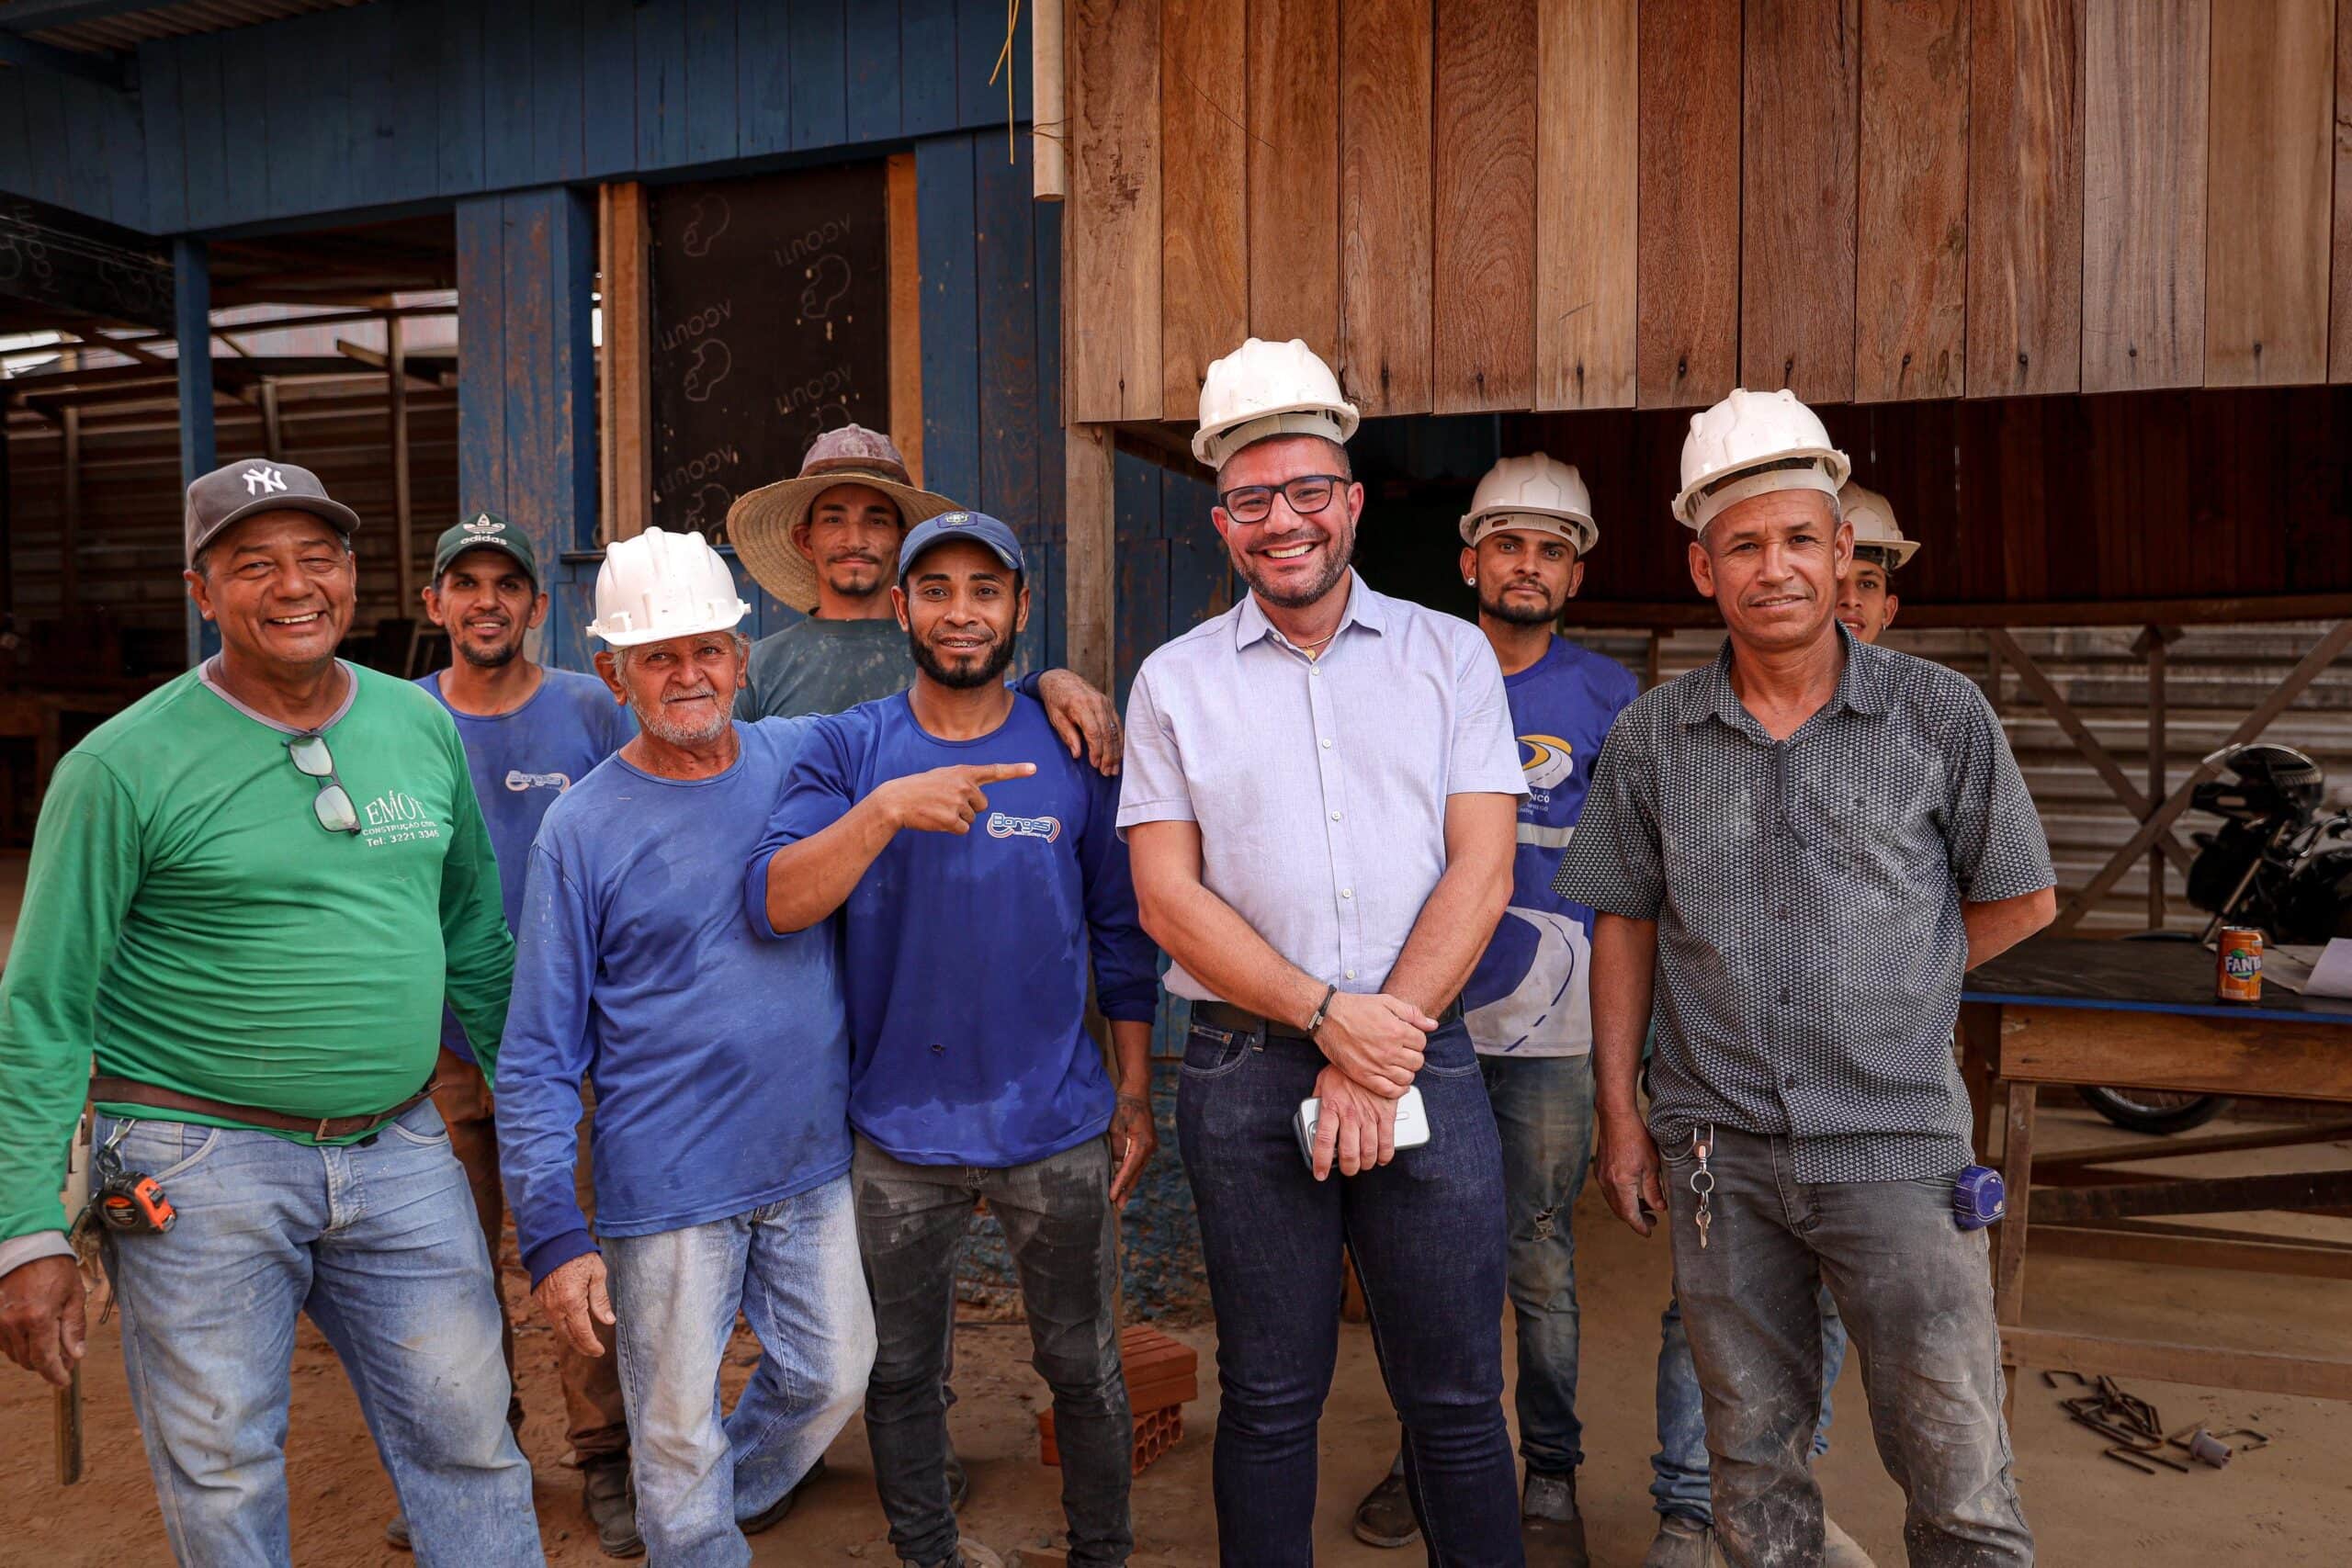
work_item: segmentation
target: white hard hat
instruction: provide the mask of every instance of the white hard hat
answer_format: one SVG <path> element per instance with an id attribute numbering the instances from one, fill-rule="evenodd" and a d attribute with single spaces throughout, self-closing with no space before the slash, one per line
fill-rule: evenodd
<path id="1" fill-rule="evenodd" d="M 1722 401 L 1692 417 L 1680 454 L 1681 490 L 1672 506 L 1677 519 L 1702 532 L 1716 514 L 1740 500 L 1775 491 L 1803 489 L 1817 490 L 1835 499 L 1851 472 L 1848 456 L 1833 447 L 1822 421 L 1787 389 L 1767 394 L 1736 388 Z"/>
<path id="2" fill-rule="evenodd" d="M 614 648 L 632 647 L 670 638 L 733 628 L 751 608 L 739 595 L 729 567 L 698 531 L 679 534 L 650 527 L 636 536 L 616 542 L 607 550 L 595 584 L 595 617 L 586 629 Z"/>
<path id="3" fill-rule="evenodd" d="M 1251 336 L 1234 352 L 1211 363 L 1204 381 L 1198 409 L 1198 429 L 1191 444 L 1195 457 L 1211 468 L 1219 468 L 1235 452 L 1256 441 L 1278 434 L 1313 434 L 1344 444 L 1359 426 L 1359 411 L 1345 400 L 1332 370 L 1298 338 L 1276 344 Z"/>
<path id="4" fill-rule="evenodd" d="M 1838 491 L 1844 520 L 1854 526 L 1856 549 L 1871 548 L 1884 553 L 1889 570 L 1904 567 L 1919 547 L 1921 542 L 1906 539 L 1885 496 L 1850 479 Z"/>
<path id="5" fill-rule="evenodd" d="M 1463 542 L 1474 546 L 1486 535 L 1503 529 L 1525 529 L 1554 534 L 1569 542 L 1580 557 L 1593 548 L 1598 537 L 1589 494 L 1577 468 L 1540 453 L 1500 459 L 1481 479 L 1474 493 L 1471 509 L 1459 522 Z"/>

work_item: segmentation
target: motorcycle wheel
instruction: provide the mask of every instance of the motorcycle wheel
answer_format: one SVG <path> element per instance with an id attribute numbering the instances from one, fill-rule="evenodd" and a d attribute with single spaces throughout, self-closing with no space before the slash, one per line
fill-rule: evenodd
<path id="1" fill-rule="evenodd" d="M 2126 1130 L 2154 1135 L 2173 1135 L 2206 1124 L 2233 1103 L 2231 1097 L 2108 1087 L 2081 1087 L 2076 1091 L 2085 1102 L 2110 1122 Z M 2135 933 L 2123 941 L 2196 942 L 2194 933 L 2159 930 Z"/>

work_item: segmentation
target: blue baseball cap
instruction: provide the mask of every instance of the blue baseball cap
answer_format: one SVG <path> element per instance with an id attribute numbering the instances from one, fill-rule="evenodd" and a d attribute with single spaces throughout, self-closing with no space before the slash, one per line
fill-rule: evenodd
<path id="1" fill-rule="evenodd" d="M 902 544 L 899 564 L 902 580 L 921 556 L 934 546 L 954 539 L 968 539 L 984 545 L 1010 570 L 1025 575 L 1025 564 L 1019 542 L 1009 526 L 995 517 L 974 512 L 958 510 L 945 513 L 920 524 L 909 532 Z"/>

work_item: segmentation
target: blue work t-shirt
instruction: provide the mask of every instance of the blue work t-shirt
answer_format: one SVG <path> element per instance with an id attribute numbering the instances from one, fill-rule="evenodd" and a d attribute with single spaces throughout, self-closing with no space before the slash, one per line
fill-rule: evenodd
<path id="1" fill-rule="evenodd" d="M 1556 636 L 1538 661 L 1505 679 L 1506 694 L 1529 793 L 1520 803 L 1510 903 L 1464 991 L 1466 1025 L 1479 1052 L 1530 1056 L 1586 1055 L 1592 1045 L 1589 981 L 1593 910 L 1554 893 L 1552 882 L 1582 809 L 1591 768 L 1617 716 L 1639 693 L 1638 681 L 1622 664 Z"/>
<path id="2" fill-rule="evenodd" d="M 749 871 L 745 894 L 753 928 L 772 935 L 765 910 L 766 865 L 776 850 L 823 830 L 883 782 L 954 764 L 1035 762 L 1036 775 L 987 785 L 988 808 L 964 835 L 901 829 L 873 863 L 833 919 L 790 942 L 839 924 L 852 1046 L 849 1119 L 857 1131 L 893 1156 L 913 1164 L 1005 1168 L 1039 1160 L 1102 1134 L 1115 1100 L 1098 1046 L 1083 1027 L 1090 954 L 1101 1010 L 1113 1021 L 1150 1021 L 1156 1003 L 1156 948 L 1141 931 L 1125 845 L 1115 831 L 1117 782 L 1070 758 L 1035 700 L 1017 694 L 1001 727 L 975 741 L 945 741 L 925 732 L 903 693 L 816 721 Z"/>
<path id="3" fill-rule="evenodd" d="M 465 713 L 448 705 L 438 671 L 417 681 L 446 707 L 456 723 L 500 872 L 504 913 L 510 931 L 516 930 L 530 849 L 543 818 L 557 797 L 636 735 L 637 728 L 628 708 L 616 701 L 601 678 L 548 667 L 537 690 L 520 706 L 505 714 L 486 716 Z M 461 1026 L 445 1008 L 441 1043 L 469 1062 L 475 1055 Z"/>
<path id="4" fill-rule="evenodd" d="M 535 1284 L 551 1269 L 594 1247 L 574 1193 L 574 1143 L 583 1075 L 596 1092 L 592 1146 L 597 1235 L 620 1237 L 673 1230 L 745 1213 L 827 1182 L 848 1169 L 848 1049 L 833 932 L 823 926 L 780 941 L 757 938 L 742 918 L 741 883 L 810 721 L 736 722 L 741 754 L 726 773 L 697 782 L 656 778 L 615 755 L 564 794 L 548 812 L 530 857 L 513 993 L 496 1079 L 501 1168 L 524 1259 Z"/>

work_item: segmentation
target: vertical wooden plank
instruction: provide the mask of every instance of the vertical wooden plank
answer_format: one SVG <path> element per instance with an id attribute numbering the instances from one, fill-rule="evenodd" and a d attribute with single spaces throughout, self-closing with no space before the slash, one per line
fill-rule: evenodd
<path id="1" fill-rule="evenodd" d="M 1161 298 L 1162 384 L 1159 418 L 1186 423 L 1195 419 L 1199 390 L 1210 362 L 1235 348 L 1248 334 L 1248 178 L 1246 78 L 1233 68 L 1246 49 L 1245 0 L 1163 0 L 1159 38 L 1161 55 L 1160 150 L 1163 192 Z"/>
<path id="2" fill-rule="evenodd" d="M 2331 206 L 2335 116 L 2335 0 L 2230 0 L 2212 8 L 2209 209 L 2207 218 L 2205 385 L 2278 385 L 2324 381 L 2327 367 Z"/>
<path id="3" fill-rule="evenodd" d="M 229 206 L 229 178 L 224 131 L 224 109 L 219 62 L 219 35 L 200 34 L 170 40 L 163 46 L 176 55 L 185 142 L 186 228 L 204 228 L 219 220 Z"/>
<path id="4" fill-rule="evenodd" d="M 1033 255 L 1032 177 L 1025 141 L 1016 143 L 1016 161 L 1005 163 L 1001 137 L 993 127 L 974 131 L 980 459 L 979 505 L 1012 526 L 1024 544 L 1048 542 L 1041 528 L 1036 452 L 1039 402 L 1035 357 L 1036 326 Z"/>
<path id="5" fill-rule="evenodd" d="M 1120 454 L 1114 457 L 1115 638 L 1113 694 L 1115 701 L 1123 695 L 1143 659 L 1167 638 L 1168 548 L 1161 533 L 1161 469 L 1135 457 Z"/>
<path id="6" fill-rule="evenodd" d="M 848 11 L 847 138 L 854 142 L 889 140 L 900 135 L 901 114 L 900 14 L 896 0 L 861 0 Z"/>
<path id="7" fill-rule="evenodd" d="M 140 78 L 144 107 L 143 137 L 148 202 L 147 220 L 138 226 L 157 233 L 172 233 L 188 229 L 186 169 L 187 132 L 183 117 L 177 51 L 155 40 L 142 42 L 138 51 Z"/>
<path id="8" fill-rule="evenodd" d="M 1247 56 L 1249 331 L 1270 341 L 1300 338 L 1328 362 L 1336 357 L 1339 325 L 1339 0 L 1250 0 Z"/>
<path id="9" fill-rule="evenodd" d="M 210 330 L 210 285 L 209 251 L 203 241 L 183 236 L 173 241 L 174 310 L 179 419 L 179 470 L 183 488 L 215 468 L 217 457 Z M 186 613 L 187 661 L 192 667 L 218 644 L 218 632 L 199 616 L 191 603 Z"/>
<path id="10" fill-rule="evenodd" d="M 792 145 L 790 49 L 788 17 L 780 6 L 753 3 L 735 7 L 736 130 L 739 154 L 746 158 L 788 151 Z M 894 9 L 889 16 L 894 59 L 896 19 Z"/>
<path id="11" fill-rule="evenodd" d="M 960 134 L 918 141 L 915 152 L 922 285 L 921 343 L 924 464 L 927 487 L 967 505 L 978 505 L 980 474 L 979 439 L 980 402 L 977 346 L 978 337 L 973 138 Z"/>
<path id="12" fill-rule="evenodd" d="M 650 215 L 646 186 L 630 182 L 605 186 L 599 232 L 604 334 L 601 355 L 604 367 L 602 543 L 641 533 L 651 516 L 653 456 L 650 405 L 651 312 L 650 259 Z"/>
<path id="13" fill-rule="evenodd" d="M 582 141 L 583 173 L 591 178 L 628 171 L 636 167 L 636 27 L 634 0 L 582 0 L 581 26 L 582 36 L 582 77 L 584 115 Z"/>
<path id="14" fill-rule="evenodd" d="M 685 14 L 685 157 L 691 164 L 730 160 L 738 154 L 739 120 L 737 6 L 734 0 L 687 0 Z"/>
<path id="15" fill-rule="evenodd" d="M 1432 7 L 1429 0 L 1359 0 L 1342 9 L 1340 40 L 1340 224 L 1339 375 L 1347 396 L 1365 416 L 1428 412 L 1432 403 Z"/>
<path id="16" fill-rule="evenodd" d="M 800 150 L 836 146 L 847 141 L 845 21 L 842 0 L 789 0 L 791 109 L 794 148 Z"/>
<path id="17" fill-rule="evenodd" d="M 502 366 L 506 337 L 506 276 L 503 197 L 488 195 L 458 201 L 455 217 L 459 343 L 475 346 L 459 358 L 459 511 L 503 508 L 507 488 L 505 401 Z"/>
<path id="18" fill-rule="evenodd" d="M 1115 515 L 1114 454 L 1109 429 L 1102 425 L 1072 423 L 1066 434 L 1067 541 L 1064 557 L 1067 666 L 1099 688 L 1108 690 L 1114 683 Z"/>
<path id="19" fill-rule="evenodd" d="M 1065 7 L 1071 172 L 1065 247 L 1064 418 L 1072 422 L 1158 418 L 1162 398 L 1159 16 L 1157 0 L 1074 0 Z"/>
<path id="20" fill-rule="evenodd" d="M 536 181 L 577 180 L 584 168 L 585 118 L 582 81 L 583 48 L 581 31 L 583 0 L 531 0 L 532 26 L 531 54 L 532 132 L 530 178 Z"/>
<path id="21" fill-rule="evenodd" d="M 1033 86 L 1029 66 L 1031 8 L 1024 4 L 1014 17 L 1004 0 L 958 0 L 956 18 L 957 63 L 956 73 L 958 123 L 974 130 L 988 129 L 995 134 L 995 154 L 1001 161 L 1006 156 L 1008 120 L 1025 121 L 1032 118 Z M 1014 22 L 1010 51 L 1006 53 L 1008 17 Z"/>
<path id="22" fill-rule="evenodd" d="M 535 128 L 531 12 L 529 5 L 510 3 L 485 7 L 482 34 L 484 116 L 482 128 L 484 183 L 492 188 L 526 185 L 531 177 Z"/>
<path id="23" fill-rule="evenodd" d="M 949 130 L 958 123 L 956 82 L 956 0 L 899 0 L 899 30 L 902 133 L 915 137 Z"/>
<path id="24" fill-rule="evenodd" d="M 348 181 L 339 174 L 344 163 L 352 67 L 340 13 L 319 13 L 276 24 L 284 30 L 273 45 L 305 62 L 305 70 L 282 77 L 275 91 L 258 93 L 243 76 L 242 55 L 224 56 L 224 85 L 232 91 L 232 145 L 237 145 L 237 110 L 241 100 L 253 99 L 266 144 L 266 214 L 272 217 L 315 212 L 348 196 Z M 251 217 L 257 209 L 238 204 L 239 212 Z"/>
<path id="25" fill-rule="evenodd" d="M 446 196 L 479 191 L 484 186 L 486 102 L 484 78 L 483 11 L 468 0 L 426 0 L 419 8 L 437 41 L 435 100 L 436 140 L 436 189 Z M 187 42 L 193 47 L 200 39 L 191 37 Z"/>
<path id="26" fill-rule="evenodd" d="M 1440 413 L 1524 409 L 1532 405 L 1534 388 L 1536 28 L 1534 10 L 1519 0 L 1451 0 L 1440 7 L 1434 39 L 1433 298 L 1442 303 L 1432 337 L 1432 409 Z"/>
<path id="27" fill-rule="evenodd" d="M 1644 407 L 1686 407 L 1713 402 L 1737 379 L 1740 286 L 1741 94 L 1743 19 L 1739 0 L 1646 0 L 1639 17 L 1640 217 L 1643 239 L 1638 252 L 1637 401 Z"/>
<path id="28" fill-rule="evenodd" d="M 683 0 L 641 0 L 636 10 L 637 169 L 650 171 L 679 166 L 686 162 L 689 107 L 686 101 L 685 62 L 686 50 L 685 9 Z"/>
<path id="29" fill-rule="evenodd" d="M 1968 0 L 1863 0 L 1854 379 L 1857 400 L 1959 397 L 1964 389 L 1970 67 Z"/>
<path id="30" fill-rule="evenodd" d="M 2092 392 L 2198 384 L 2203 379 L 2210 0 L 2085 0 L 2085 172 L 2083 390 Z"/>
<path id="31" fill-rule="evenodd" d="M 2334 170 L 2330 381 L 2352 381 L 2352 136 L 2345 132 L 2352 123 L 2352 3 L 2338 0 L 2335 62 L 2336 134 Z"/>
<path id="32" fill-rule="evenodd" d="M 1535 399 L 1537 409 L 1631 407 L 1636 389 L 1639 146 L 1639 0 L 1541 0 L 1537 10 L 1538 52 Z"/>
<path id="33" fill-rule="evenodd" d="M 1842 401 L 1852 398 L 1854 382 L 1858 81 L 1857 0 L 1747 0 L 1742 147 L 1740 381 L 1753 389 L 1789 388 L 1808 401 Z"/>
<path id="34" fill-rule="evenodd" d="M 924 484 L 922 373 L 922 288 L 916 157 L 910 152 L 889 155 L 886 166 L 886 197 L 888 229 L 889 433 L 916 484 Z"/>
<path id="35" fill-rule="evenodd" d="M 441 44 L 429 29 L 434 10 L 390 6 L 385 44 L 389 56 L 388 82 L 391 90 L 376 107 L 375 132 L 379 140 L 379 164 L 385 189 L 400 200 L 416 200 L 437 193 L 437 129 L 426 118 L 407 111 L 405 96 L 432 93 Z"/>
<path id="36" fill-rule="evenodd" d="M 396 194 L 390 164 L 398 135 L 394 30 L 397 7 L 360 6 L 337 14 L 344 47 L 340 52 L 349 62 L 348 98 L 341 169 L 345 187 L 387 200 Z"/>
<path id="37" fill-rule="evenodd" d="M 1043 532 L 1059 537 L 1059 511 L 1064 500 L 1066 480 L 1064 444 L 1058 434 L 1065 423 L 1062 380 L 1062 326 L 1063 203 L 1039 201 L 1033 206 L 1035 265 L 1036 269 L 1035 334 L 1038 389 L 1038 502 L 1046 518 Z"/>
<path id="38" fill-rule="evenodd" d="M 1063 140 L 1066 118 L 1061 0 L 1038 0 L 1031 28 L 1031 58 L 1034 79 L 1032 124 L 1034 193 L 1038 201 L 1061 201 L 1068 193 L 1067 162 Z"/>
<path id="39" fill-rule="evenodd" d="M 1970 123 L 1966 389 L 1974 396 L 2043 394 L 2075 390 L 2080 382 L 2082 343 L 2084 118 L 2081 89 L 2082 0 L 1973 0 L 1970 57 Z"/>

